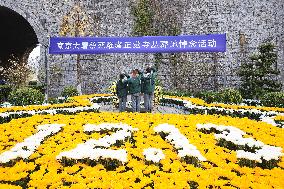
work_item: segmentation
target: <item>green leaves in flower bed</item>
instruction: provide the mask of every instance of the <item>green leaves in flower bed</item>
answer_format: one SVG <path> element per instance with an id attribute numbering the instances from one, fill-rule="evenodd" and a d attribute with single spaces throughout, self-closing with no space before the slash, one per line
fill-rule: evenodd
<path id="1" fill-rule="evenodd" d="M 109 103 L 113 101 L 114 97 L 96 97 L 98 98 L 94 98 L 92 101 L 92 103 Z"/>
<path id="2" fill-rule="evenodd" d="M 212 108 L 214 107 L 208 108 L 204 107 L 200 106 L 201 107 L 192 106 L 194 107 L 188 106 L 184 106 L 184 102 L 181 100 L 167 98 L 163 98 L 159 100 L 162 105 L 173 106 L 175 105 L 181 107 L 186 111 L 191 114 L 207 114 L 211 115 L 215 114 L 219 115 L 235 117 L 243 118 L 244 117 L 248 117 L 249 119 L 260 120 L 260 117 L 263 115 L 260 113 L 252 112 L 248 110 L 249 111 L 234 110 L 228 109 L 228 110 L 220 108 Z"/>
<path id="3" fill-rule="evenodd" d="M 199 91 L 201 92 L 197 92 L 194 96 L 197 98 L 199 98 L 203 100 L 207 103 L 220 102 L 220 97 L 218 93 L 217 92 L 209 91 Z"/>
<path id="4" fill-rule="evenodd" d="M 39 90 L 28 88 L 22 88 L 14 90 L 10 93 L 8 100 L 9 98 L 9 103 L 10 101 L 13 105 L 20 106 L 42 104 L 44 100 L 44 96 Z"/>
<path id="5" fill-rule="evenodd" d="M 219 115 L 235 117 L 242 118 L 246 117 L 250 119 L 259 120 L 262 115 L 263 114 L 251 112 L 247 111 L 246 112 L 242 112 L 235 110 L 237 111 L 232 111 L 215 109 L 211 108 L 212 109 L 208 109 L 190 108 L 186 108 L 183 110 L 187 111 L 192 114 L 205 114 L 212 115 L 216 114 Z"/>
<path id="6" fill-rule="evenodd" d="M 198 92 L 195 95 L 195 97 L 202 99 L 207 103 L 220 102 L 220 103 L 233 104 L 238 104 L 242 103 L 243 99 L 239 91 L 235 89 L 227 88 L 229 89 L 225 89 L 219 92 L 208 91 Z"/>
<path id="7" fill-rule="evenodd" d="M 244 159 L 238 159 L 238 163 L 241 167 L 245 166 L 253 168 L 258 167 L 260 167 L 264 169 L 274 169 L 272 168 L 277 167 L 277 164 L 281 161 L 279 160 L 269 160 L 271 161 L 264 160 L 262 157 L 261 161 L 263 162 L 260 163 L 256 161 L 252 160 Z"/>
<path id="8" fill-rule="evenodd" d="M 219 93 L 220 97 L 220 102 L 228 104 L 240 104 L 243 100 L 243 99 L 239 91 L 237 90 L 228 88 L 223 90 Z"/>
<path id="9" fill-rule="evenodd" d="M 108 159 L 104 159 L 92 160 L 88 158 L 75 160 L 76 159 L 71 159 L 64 157 L 63 157 L 61 161 L 61 164 L 64 166 L 72 166 L 77 163 L 81 163 L 86 164 L 92 167 L 93 167 L 99 164 L 103 165 L 107 171 L 113 171 L 117 168 L 123 164 L 120 161 L 112 159 L 106 158 Z"/>
<path id="10" fill-rule="evenodd" d="M 218 140 L 217 143 L 218 146 L 228 148 L 228 149 L 236 151 L 237 150 L 242 150 L 254 153 L 257 152 L 255 151 L 261 148 L 256 147 L 251 147 L 246 144 L 244 145 L 237 145 L 230 141 L 225 140 L 225 139 L 222 138 Z"/>
<path id="11" fill-rule="evenodd" d="M 283 128 L 284 128 L 284 121 L 281 121 L 275 120 L 275 124 L 276 123 L 278 127 Z"/>
<path id="12" fill-rule="evenodd" d="M 261 97 L 262 104 L 265 106 L 271 107 L 275 107 L 284 108 L 284 92 L 271 92 L 266 94 Z"/>
<path id="13" fill-rule="evenodd" d="M 198 183 L 194 181 L 192 181 L 188 182 L 188 183 L 190 187 L 190 189 L 198 189 L 199 185 Z"/>
<path id="14" fill-rule="evenodd" d="M 170 104 L 180 106 L 184 106 L 184 104 L 182 100 L 171 99 L 167 98 L 168 99 L 162 98 L 160 100 L 161 105 L 162 104 Z"/>
<path id="15" fill-rule="evenodd" d="M 11 112 L 6 115 L 8 116 L 0 116 L 0 124 L 7 123 L 14 119 L 20 118 L 24 118 L 33 116 L 34 115 L 34 113 L 25 112 Z M 72 115 L 83 112 L 93 112 L 98 113 L 99 111 L 99 109 L 95 109 L 91 108 L 89 109 L 81 110 L 69 111 L 65 109 L 57 109 L 55 110 L 56 114 L 71 115 Z M 36 114 L 43 115 L 47 115 L 51 113 L 47 112 L 51 110 L 44 110 L 42 111 L 37 112 L 39 113 L 35 113 Z"/>

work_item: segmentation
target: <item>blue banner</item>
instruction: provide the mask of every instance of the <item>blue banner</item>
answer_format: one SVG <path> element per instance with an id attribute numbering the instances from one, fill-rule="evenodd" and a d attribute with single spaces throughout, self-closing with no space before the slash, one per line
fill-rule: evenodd
<path id="1" fill-rule="evenodd" d="M 114 53 L 166 53 L 189 52 L 226 52 L 226 34 L 212 34 L 210 35 L 199 35 L 167 36 L 156 36 L 134 37 L 51 37 L 50 41 L 49 54 L 91 54 Z"/>

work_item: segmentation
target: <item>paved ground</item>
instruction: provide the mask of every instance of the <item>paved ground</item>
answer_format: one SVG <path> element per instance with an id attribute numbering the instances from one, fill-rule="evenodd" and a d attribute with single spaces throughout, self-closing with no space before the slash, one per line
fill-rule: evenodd
<path id="1" fill-rule="evenodd" d="M 189 113 L 183 110 L 172 107 L 161 106 L 157 105 L 158 106 L 154 106 L 153 113 L 174 114 L 187 114 Z M 118 112 L 118 109 L 114 108 L 113 105 L 104 105 L 102 104 L 100 109 L 101 111 L 112 112 Z M 142 108 L 141 111 L 142 113 L 146 111 L 145 110 L 143 106 L 140 108 Z M 131 108 L 127 108 L 127 111 L 130 112 L 131 112 Z"/>
<path id="2" fill-rule="evenodd" d="M 155 107 L 154 105 L 153 113 L 171 114 L 189 114 L 189 113 L 183 110 L 177 108 L 164 106 L 156 105 Z M 101 105 L 100 111 L 113 112 L 119 112 L 118 109 L 114 108 L 112 104 L 110 105 L 99 104 Z M 127 97 L 127 102 L 129 102 L 131 101 L 131 97 L 129 94 Z M 141 113 L 144 113 L 145 111 L 144 106 L 141 106 Z M 129 105 L 127 109 L 128 112 L 132 112 L 132 110 Z M 144 101 L 143 96 L 141 99 L 141 103 L 145 102 Z"/>

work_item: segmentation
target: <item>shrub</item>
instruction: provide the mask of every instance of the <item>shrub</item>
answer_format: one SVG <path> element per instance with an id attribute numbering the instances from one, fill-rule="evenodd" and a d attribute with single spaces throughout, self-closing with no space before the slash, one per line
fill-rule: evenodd
<path id="1" fill-rule="evenodd" d="M 195 97 L 202 99 L 207 103 L 220 102 L 219 94 L 217 92 L 209 91 L 200 91 L 202 92 L 197 92 L 195 95 Z"/>
<path id="2" fill-rule="evenodd" d="M 58 104 L 58 99 L 56 98 L 48 98 L 48 101 L 46 101 L 50 104 Z"/>
<path id="3" fill-rule="evenodd" d="M 28 83 L 28 87 L 34 89 L 38 90 L 42 93 L 45 93 L 45 85 L 41 84 L 36 81 L 31 81 Z"/>
<path id="4" fill-rule="evenodd" d="M 195 94 L 195 97 L 202 99 L 207 103 L 211 103 L 215 102 L 226 103 L 233 104 L 231 103 L 237 104 L 241 103 L 243 99 L 239 91 L 234 89 L 225 89 L 220 92 L 206 91 L 199 92 Z"/>
<path id="5" fill-rule="evenodd" d="M 234 89 L 232 89 L 228 88 L 230 89 L 225 89 L 223 90 L 219 93 L 220 97 L 220 102 L 224 103 L 233 104 L 231 103 L 235 104 L 239 104 L 242 103 L 243 99 L 239 91 Z"/>
<path id="6" fill-rule="evenodd" d="M 5 101 L 7 101 L 9 95 L 12 90 L 11 86 L 7 85 L 0 85 L 0 101 L 1 103 Z"/>
<path id="7" fill-rule="evenodd" d="M 62 92 L 61 95 L 62 96 L 66 98 L 76 96 L 80 95 L 79 94 L 76 88 L 72 86 L 67 86 L 69 87 L 65 87 Z"/>
<path id="8" fill-rule="evenodd" d="M 278 77 L 280 73 L 279 69 L 277 69 L 277 55 L 275 52 L 275 46 L 270 43 L 261 44 L 258 48 L 258 54 L 253 55 L 250 57 L 250 61 L 246 62 L 242 64 L 238 73 L 241 79 L 241 83 L 240 90 L 244 98 L 254 98 L 258 99 L 264 94 L 271 92 L 280 92 L 282 84 L 278 81 Z"/>
<path id="9" fill-rule="evenodd" d="M 24 87 L 26 88 L 22 88 L 14 90 L 11 92 L 8 98 L 10 103 L 17 106 L 30 105 L 38 104 L 42 104 L 44 100 L 44 95 L 38 90 L 30 88 L 28 88 Z"/>
<path id="10" fill-rule="evenodd" d="M 266 106 L 273 107 L 277 107 L 284 108 L 284 92 L 270 92 L 272 93 L 268 93 L 262 96 L 261 100 L 263 105 Z"/>
<path id="11" fill-rule="evenodd" d="M 28 85 L 31 86 L 38 85 L 38 82 L 36 81 L 29 81 Z"/>

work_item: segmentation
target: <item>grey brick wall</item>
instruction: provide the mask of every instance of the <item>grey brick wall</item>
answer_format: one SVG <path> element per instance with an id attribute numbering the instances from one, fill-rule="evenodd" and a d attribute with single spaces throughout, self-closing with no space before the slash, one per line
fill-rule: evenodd
<path id="1" fill-rule="evenodd" d="M 160 79 L 165 88 L 171 89 L 175 86 L 181 89 L 199 90 L 218 89 L 225 87 L 237 87 L 239 83 L 239 79 L 236 74 L 237 71 L 242 62 L 245 61 L 250 54 L 256 51 L 257 46 L 264 41 L 270 40 L 277 46 L 278 60 L 278 67 L 281 71 L 280 80 L 284 83 L 284 0 L 252 0 L 248 1 L 236 0 L 229 1 L 223 0 L 206 0 L 202 1 L 194 0 L 182 0 L 178 3 L 172 3 L 175 1 L 162 1 L 167 8 L 167 3 L 170 11 L 176 9 L 181 10 L 179 17 L 182 23 L 182 34 L 197 34 L 220 33 L 227 33 L 227 52 L 214 54 L 210 53 L 188 53 L 182 54 L 183 62 L 174 67 L 168 60 L 169 55 L 164 55 L 163 64 L 160 65 L 159 74 Z M 134 68 L 144 69 L 153 59 L 153 54 L 109 54 L 96 56 L 86 55 L 81 57 L 83 86 L 83 93 L 106 92 L 107 88 L 113 79 L 121 72 L 128 72 Z M 25 18 L 31 25 L 34 29 L 41 44 L 48 45 L 48 36 L 57 36 L 63 16 L 71 9 L 74 4 L 75 0 L 64 1 L 62 0 L 0 0 L 0 6 L 5 6 L 17 12 Z M 131 1 L 127 0 L 80 0 L 81 5 L 86 9 L 89 15 L 95 15 L 99 18 L 98 29 L 94 28 L 96 34 L 100 36 L 131 36 L 134 20 L 130 12 L 130 7 Z M 50 77 L 51 95 L 55 95 L 59 94 L 64 86 L 76 84 L 76 55 L 48 55 L 48 61 L 50 70 Z M 177 67 L 181 69 L 174 74 L 170 71 Z M 245 37 L 245 42 L 242 46 L 239 39 Z M 44 61 L 42 58 L 41 64 L 42 70 L 44 67 Z M 178 78 L 178 82 L 174 80 Z"/>

